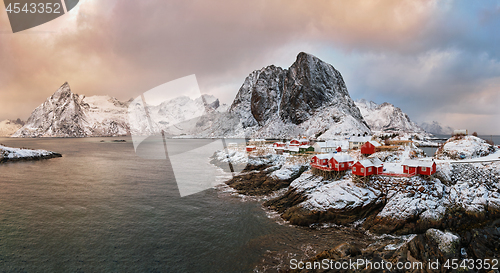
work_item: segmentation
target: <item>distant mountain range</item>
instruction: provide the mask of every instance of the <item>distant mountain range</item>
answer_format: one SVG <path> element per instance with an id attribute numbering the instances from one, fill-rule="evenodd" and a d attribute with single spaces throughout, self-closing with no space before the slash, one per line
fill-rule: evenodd
<path id="1" fill-rule="evenodd" d="M 15 120 L 4 120 L 0 122 L 0 137 L 6 137 L 10 136 L 20 129 L 25 123 L 19 119 Z"/>
<path id="2" fill-rule="evenodd" d="M 436 121 L 432 121 L 434 122 L 428 123 L 424 122 L 420 124 L 420 127 L 424 129 L 427 132 L 434 134 L 443 135 L 452 134 L 454 130 L 452 127 L 443 125 Z"/>
<path id="3" fill-rule="evenodd" d="M 379 105 L 372 101 L 367 101 L 363 99 L 356 101 L 356 105 L 360 110 L 365 120 L 373 131 L 401 131 L 408 132 L 423 133 L 425 130 L 410 120 L 410 118 L 399 108 L 391 104 L 386 102 Z"/>
<path id="4" fill-rule="evenodd" d="M 354 102 L 351 98 L 341 74 L 331 65 L 308 53 L 299 53 L 295 61 L 288 70 L 272 65 L 253 72 L 246 78 L 230 107 L 220 103 L 217 98 L 207 95 L 194 99 L 183 96 L 155 105 L 148 105 L 150 121 L 149 125 L 142 128 L 135 126 L 129 127 L 129 111 L 140 106 L 132 100 L 123 102 L 108 96 L 97 96 L 87 97 L 73 93 L 68 83 L 63 84 L 57 91 L 42 104 L 34 110 L 24 126 L 11 135 L 14 137 L 71 137 L 116 136 L 131 134 L 149 135 L 163 131 L 171 136 L 185 135 L 195 137 L 257 137 L 274 138 L 293 137 L 298 135 L 311 136 L 325 139 L 340 135 L 347 135 L 368 133 L 372 131 L 390 131 L 425 132 L 422 128 L 413 122 L 400 109 L 389 103 L 378 104 L 362 100 Z"/>

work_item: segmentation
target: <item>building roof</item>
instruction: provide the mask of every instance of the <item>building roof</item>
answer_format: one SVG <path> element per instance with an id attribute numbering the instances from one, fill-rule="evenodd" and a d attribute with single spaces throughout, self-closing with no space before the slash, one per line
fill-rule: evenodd
<path id="1" fill-rule="evenodd" d="M 329 141 L 317 142 L 313 145 L 316 145 L 320 147 L 321 148 L 330 148 L 347 147 L 348 145 L 348 141 L 344 141 L 328 140 Z"/>
<path id="2" fill-rule="evenodd" d="M 402 164 L 403 166 L 418 167 L 432 167 L 434 163 L 434 161 L 426 160 L 418 160 L 406 159 Z"/>
<path id="3" fill-rule="evenodd" d="M 367 142 L 369 142 L 369 143 L 376 147 L 378 147 L 382 145 L 376 141 L 371 140 Z"/>
<path id="4" fill-rule="evenodd" d="M 299 148 L 296 146 L 292 147 L 291 147 L 287 150 L 295 152 L 299 152 Z"/>
<path id="5" fill-rule="evenodd" d="M 329 154 L 318 154 L 315 156 L 319 159 L 330 159 L 332 156 Z"/>
<path id="6" fill-rule="evenodd" d="M 337 153 L 332 156 L 337 162 L 341 163 L 346 162 L 351 162 L 355 160 L 349 155 L 345 153 Z"/>
<path id="7" fill-rule="evenodd" d="M 365 160 L 360 160 L 359 163 L 365 167 L 379 167 L 383 166 L 383 162 L 379 159 L 376 157 L 371 157 L 373 158 L 363 159 Z"/>
<path id="8" fill-rule="evenodd" d="M 350 137 L 349 142 L 366 142 L 370 140 L 371 140 L 372 136 L 368 136 L 362 137 L 352 136 L 354 137 Z"/>

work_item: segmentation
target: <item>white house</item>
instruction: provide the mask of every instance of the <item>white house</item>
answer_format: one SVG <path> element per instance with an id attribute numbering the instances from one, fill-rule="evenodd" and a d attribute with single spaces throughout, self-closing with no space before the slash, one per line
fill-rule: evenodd
<path id="1" fill-rule="evenodd" d="M 356 137 L 358 136 L 354 136 L 349 138 L 349 148 L 350 150 L 354 149 L 358 149 L 366 142 L 371 140 L 372 136 L 364 136 Z"/>
<path id="2" fill-rule="evenodd" d="M 349 144 L 347 140 L 342 140 L 338 141 L 334 140 L 329 140 L 327 141 L 321 142 L 317 142 L 313 145 L 314 149 L 315 152 L 322 153 L 327 153 L 339 151 L 337 149 L 340 147 L 342 151 L 348 150 Z"/>

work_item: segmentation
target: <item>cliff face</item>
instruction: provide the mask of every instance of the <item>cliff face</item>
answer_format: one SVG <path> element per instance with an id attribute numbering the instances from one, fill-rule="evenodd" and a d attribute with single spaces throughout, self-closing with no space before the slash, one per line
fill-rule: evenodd
<path id="1" fill-rule="evenodd" d="M 300 53 L 292 66 L 288 69 L 283 69 L 272 65 L 257 71 L 252 72 L 245 80 L 230 108 L 229 113 L 238 116 L 246 135 L 266 137 L 284 137 L 299 134 L 327 137 L 336 134 L 364 133 L 370 131 L 359 110 L 350 97 L 341 74 L 331 65 L 309 54 Z"/>

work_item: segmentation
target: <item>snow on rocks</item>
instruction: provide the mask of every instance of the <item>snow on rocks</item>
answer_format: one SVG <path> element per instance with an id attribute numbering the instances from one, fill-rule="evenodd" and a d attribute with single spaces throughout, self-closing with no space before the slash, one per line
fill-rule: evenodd
<path id="1" fill-rule="evenodd" d="M 451 138 L 446 142 L 442 148 L 438 149 L 435 156 L 438 159 L 470 159 L 479 157 L 483 157 L 495 152 L 495 148 L 484 140 L 474 136 L 458 136 Z"/>
<path id="2" fill-rule="evenodd" d="M 306 202 L 301 203 L 301 207 L 311 210 L 320 211 L 325 211 L 329 209 L 341 210 L 342 209 L 353 209 L 359 207 L 363 207 L 372 203 L 379 199 L 381 192 L 375 189 L 361 187 L 354 183 L 348 178 L 338 181 L 323 180 L 322 177 L 313 175 L 310 173 L 303 173 L 298 179 L 294 180 L 290 186 L 301 192 L 307 196 Z"/>
<path id="3" fill-rule="evenodd" d="M 56 157 L 61 155 L 50 151 L 42 150 L 35 150 L 16 148 L 12 148 L 0 145 L 0 162 L 8 161 L 12 160 L 33 159 L 43 158 Z"/>
<path id="4" fill-rule="evenodd" d="M 431 228 L 426 231 L 426 235 L 434 240 L 438 244 L 439 250 L 446 254 L 456 253 L 460 245 L 460 237 L 450 232 L 444 232 L 440 230 Z"/>
<path id="5" fill-rule="evenodd" d="M 283 165 L 283 166 L 275 171 L 272 172 L 269 176 L 272 178 L 282 180 L 286 180 L 291 178 L 297 175 L 301 170 L 303 166 L 299 165 Z"/>

